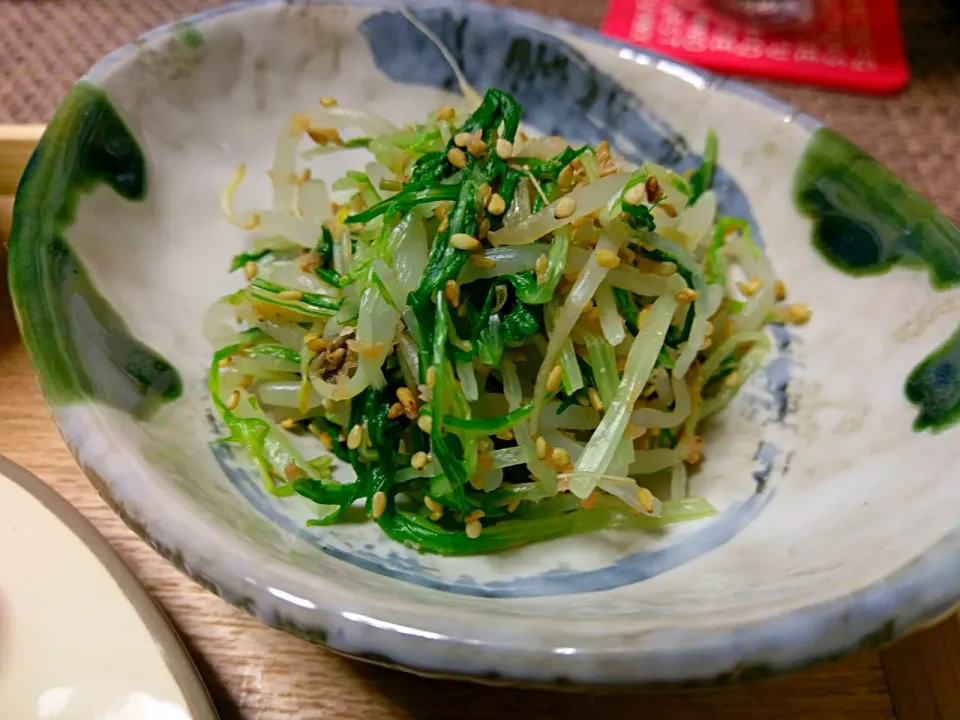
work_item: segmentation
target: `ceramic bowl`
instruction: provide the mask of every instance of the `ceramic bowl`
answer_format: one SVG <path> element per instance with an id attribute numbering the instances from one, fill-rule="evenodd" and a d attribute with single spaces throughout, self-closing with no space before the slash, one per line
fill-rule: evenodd
<path id="1" fill-rule="evenodd" d="M 277 130 L 288 115 L 326 95 L 406 123 L 455 98 L 453 74 L 434 46 L 399 13 L 376 2 L 308 4 L 276 1 L 226 7 L 159 29 L 105 57 L 71 90 L 50 124 L 21 183 L 10 250 L 10 282 L 23 335 L 56 420 L 85 472 L 132 527 L 190 577 L 266 622 L 351 655 L 428 673 L 517 682 L 639 686 L 708 684 L 776 673 L 877 645 L 947 612 L 960 596 L 960 489 L 955 435 L 946 431 L 960 399 L 955 315 L 960 295 L 945 291 L 960 280 L 960 234 L 943 216 L 855 146 L 797 111 L 753 89 L 541 17 L 468 3 L 417 4 L 415 13 L 448 45 L 474 87 L 500 86 L 521 100 L 530 128 L 592 143 L 608 137 L 628 158 L 652 160 L 682 170 L 695 166 L 708 127 L 719 134 L 721 168 L 715 184 L 723 213 L 749 218 L 793 298 L 810 304 L 814 320 L 803 329 L 777 329 L 774 354 L 730 407 L 706 431 L 705 460 L 692 485 L 721 511 L 718 517 L 658 534 L 601 534 L 553 542 L 492 556 L 452 559 L 422 555 L 389 541 L 370 523 L 306 529 L 301 506 L 264 494 L 245 457 L 211 441 L 222 434 L 204 387 L 211 352 L 200 331 L 206 306 L 243 282 L 226 267 L 246 238 L 220 215 L 218 195 L 239 162 L 252 169 L 239 202 L 251 204 L 269 192 L 267 174 Z M 343 168 L 318 165 L 315 174 L 336 176 Z"/>

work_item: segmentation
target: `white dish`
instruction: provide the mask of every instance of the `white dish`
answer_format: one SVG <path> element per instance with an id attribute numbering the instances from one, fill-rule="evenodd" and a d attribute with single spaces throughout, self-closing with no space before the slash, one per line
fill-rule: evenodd
<path id="1" fill-rule="evenodd" d="M 111 546 L 80 513 L 55 492 L 20 467 L 0 457 L 0 711 L 4 720 L 214 720 L 218 716 L 190 659 L 163 614 Z"/>

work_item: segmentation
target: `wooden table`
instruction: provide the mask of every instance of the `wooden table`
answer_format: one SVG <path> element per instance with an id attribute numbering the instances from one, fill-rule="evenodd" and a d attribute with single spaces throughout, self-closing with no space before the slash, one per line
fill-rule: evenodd
<path id="1" fill-rule="evenodd" d="M 68 452 L 44 404 L 17 330 L 5 284 L 0 291 L 0 374 L 5 380 L 0 402 L 0 452 L 37 474 L 79 508 L 107 537 L 166 610 L 188 645 L 223 718 L 279 719 L 284 718 L 492 718 L 524 715 L 531 718 L 580 718 L 589 713 L 621 718 L 718 718 L 722 720 L 797 719 L 854 720 L 898 717 L 902 720 L 960 719 L 960 625 L 955 617 L 879 653 L 873 652 L 762 684 L 689 694 L 631 695 L 564 694 L 478 687 L 462 683 L 428 680 L 348 660 L 258 623 L 183 577 L 122 524 L 91 487 Z M 895 100 L 871 100 L 798 89 L 775 89 L 776 93 L 817 114 L 867 147 L 927 194 L 956 220 L 960 206 L 956 190 L 960 175 L 955 152 L 937 149 L 944 132 L 960 138 L 960 128 L 948 129 L 956 95 L 917 125 L 918 94 L 924 87 L 941 93 L 957 89 L 960 65 L 956 60 L 918 78 L 905 95 Z M 5 244 L 15 182 L 38 128 L 0 126 L 0 240 Z M 531 0 L 519 3 L 590 25 L 598 25 L 603 3 Z M 941 20 L 905 10 L 908 20 L 926 26 Z M 940 27 L 929 27 L 933 38 Z"/>

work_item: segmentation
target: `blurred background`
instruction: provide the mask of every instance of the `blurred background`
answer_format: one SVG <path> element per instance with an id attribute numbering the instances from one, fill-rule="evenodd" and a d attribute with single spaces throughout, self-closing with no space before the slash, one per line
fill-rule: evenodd
<path id="1" fill-rule="evenodd" d="M 911 78 L 904 91 L 887 98 L 764 81 L 758 82 L 765 89 L 815 116 L 867 149 L 932 200 L 954 220 L 960 219 L 960 199 L 952 188 L 958 166 L 957 146 L 960 141 L 960 5 L 954 0 L 912 0 L 900 4 L 900 21 Z M 222 3 L 209 0 L 0 0 L 0 123 L 39 123 L 47 120 L 71 82 L 108 51 L 131 40 L 149 28 Z M 608 10 L 608 3 L 577 0 L 493 0 L 497 4 L 531 10 L 599 29 Z M 754 8 L 754 12 L 775 6 L 810 10 L 814 0 L 626 0 L 625 4 L 639 9 L 668 3 L 699 6 L 708 1 L 730 8 Z M 827 15 L 838 5 L 870 9 L 895 0 L 816 0 L 821 15 Z"/>

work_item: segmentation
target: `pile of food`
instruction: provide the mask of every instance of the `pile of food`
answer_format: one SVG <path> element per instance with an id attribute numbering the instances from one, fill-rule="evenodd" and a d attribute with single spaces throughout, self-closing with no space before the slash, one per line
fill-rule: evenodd
<path id="1" fill-rule="evenodd" d="M 684 176 L 657 165 L 634 166 L 614 154 L 608 143 L 572 146 L 560 137 L 529 139 L 520 129 L 522 109 L 510 94 L 491 88 L 469 113 L 442 106 L 421 123 L 400 128 L 371 113 L 342 108 L 330 97 L 290 118 L 277 139 L 270 209 L 239 213 L 232 205 L 243 167 L 224 192 L 224 212 L 232 223 L 251 232 L 250 248 L 232 262 L 250 283 L 214 305 L 205 320 L 205 333 L 218 349 L 208 376 L 211 398 L 230 432 L 225 441 L 244 445 L 271 494 L 300 496 L 317 512 L 310 525 L 333 523 L 358 502 L 389 537 L 421 551 L 448 554 L 491 552 L 576 533 L 615 528 L 652 529 L 713 514 L 706 500 L 687 496 L 687 470 L 702 459 L 701 421 L 723 408 L 759 366 L 770 347 L 764 324 L 807 321 L 805 306 L 780 304 L 786 293 L 743 219 L 719 217 L 712 185 L 717 142 L 710 136 L 701 168 Z M 367 152 L 372 161 L 328 186 L 301 166 L 344 151 Z M 344 484 L 331 479 L 331 453 L 352 466 L 357 479 Z M 318 456 L 311 459 L 298 435 L 316 435 Z"/>

